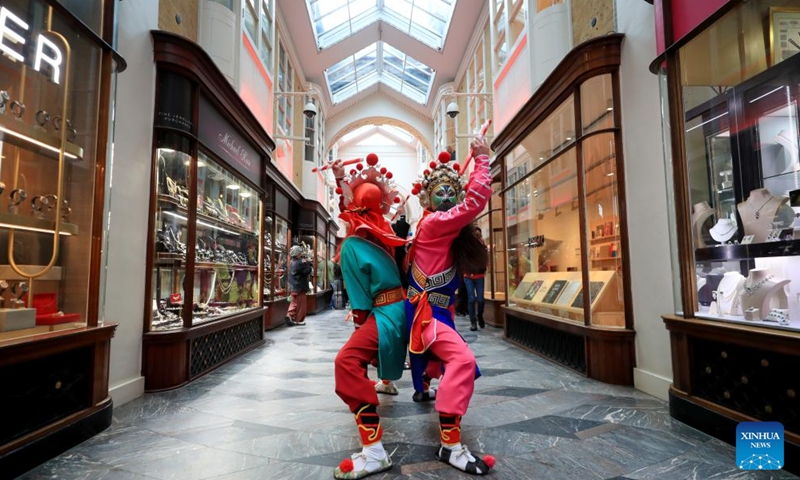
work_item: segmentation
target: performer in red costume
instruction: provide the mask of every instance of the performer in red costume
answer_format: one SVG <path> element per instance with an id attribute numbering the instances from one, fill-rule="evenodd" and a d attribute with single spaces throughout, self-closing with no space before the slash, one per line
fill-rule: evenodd
<path id="1" fill-rule="evenodd" d="M 379 402 L 374 384 L 367 376 L 367 366 L 371 364 L 377 366 L 379 379 L 396 380 L 402 376 L 407 344 L 402 282 L 394 257 L 394 248 L 405 245 L 406 241 L 396 236 L 385 216 L 393 203 L 401 201 L 392 185 L 392 174 L 384 168 L 377 168 L 378 156 L 370 153 L 367 157 L 367 167 L 359 163 L 346 178 L 340 161 L 332 164 L 340 200 L 340 217 L 347 225 L 347 237 L 343 240 L 338 255 L 343 279 L 349 295 L 354 321 L 358 327 L 335 358 L 335 377 L 336 393 L 348 406 L 354 415 L 363 446 L 362 451 L 343 461 L 334 471 L 335 479 L 357 479 L 390 469 L 392 462 L 381 441 L 383 431 L 377 411 Z"/>
<path id="2" fill-rule="evenodd" d="M 495 465 L 494 457 L 488 455 L 483 458 L 473 455 L 461 441 L 461 418 L 466 413 L 474 388 L 474 380 L 479 374 L 474 355 L 465 341 L 456 331 L 453 318 L 455 293 L 461 280 L 460 272 L 477 260 L 485 263 L 486 250 L 476 236 L 471 223 L 484 209 L 491 197 L 491 177 L 489 171 L 489 148 L 485 139 L 482 135 L 471 143 L 475 166 L 466 185 L 462 185 L 459 165 L 447 166 L 451 159 L 449 153 L 443 151 L 439 156 L 439 163 L 431 162 L 430 169 L 425 171 L 422 181 L 414 185 L 412 193 L 419 196 L 421 204 L 425 210 L 416 230 L 408 256 L 409 284 L 407 293 L 406 310 L 409 332 L 409 354 L 415 390 L 427 393 L 430 379 L 437 377 L 443 366 L 443 376 L 435 393 L 436 409 L 439 413 L 441 446 L 435 455 L 439 460 L 470 474 L 485 475 Z"/>

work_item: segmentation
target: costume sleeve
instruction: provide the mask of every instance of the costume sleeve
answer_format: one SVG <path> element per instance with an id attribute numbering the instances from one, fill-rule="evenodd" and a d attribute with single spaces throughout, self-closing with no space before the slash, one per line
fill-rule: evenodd
<path id="1" fill-rule="evenodd" d="M 339 212 L 344 212 L 345 208 L 344 195 L 338 195 L 339 199 L 338 208 L 339 208 Z M 337 187 L 341 188 L 343 186 L 341 185 L 343 178 L 341 177 L 334 177 L 335 179 L 335 183 Z"/>
<path id="2" fill-rule="evenodd" d="M 346 239 L 342 244 L 340 253 L 342 276 L 347 287 L 347 291 L 352 310 L 372 310 L 373 302 L 373 296 L 370 289 L 371 281 L 371 264 L 367 262 L 362 263 L 362 258 L 359 258 L 354 243 Z"/>
<path id="3" fill-rule="evenodd" d="M 426 219 L 431 225 L 427 228 L 441 235 L 459 231 L 473 221 L 485 208 L 491 196 L 491 179 L 489 165 L 489 157 L 484 154 L 475 158 L 475 167 L 470 176 L 465 188 L 466 192 L 465 199 L 454 207 L 445 212 L 437 212 L 430 215 Z"/>

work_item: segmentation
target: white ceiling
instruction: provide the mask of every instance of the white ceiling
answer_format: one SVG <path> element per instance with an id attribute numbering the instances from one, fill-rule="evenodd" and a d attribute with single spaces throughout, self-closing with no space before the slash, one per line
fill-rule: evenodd
<path id="1" fill-rule="evenodd" d="M 300 67 L 305 74 L 306 80 L 322 87 L 328 105 L 332 104 L 324 75 L 325 69 L 358 51 L 379 40 L 383 40 L 415 59 L 433 68 L 436 73 L 427 105 L 417 104 L 389 87 L 379 84 L 332 107 L 327 113 L 328 119 L 354 106 L 364 97 L 372 94 L 377 90 L 379 95 L 386 95 L 411 110 L 426 117 L 431 118 L 432 103 L 439 88 L 443 85 L 454 81 L 485 3 L 478 0 L 457 0 L 442 52 L 435 50 L 410 36 L 383 22 L 373 24 L 338 43 L 318 52 L 305 0 L 277 0 L 278 8 L 285 21 L 293 47 L 301 63 Z"/>

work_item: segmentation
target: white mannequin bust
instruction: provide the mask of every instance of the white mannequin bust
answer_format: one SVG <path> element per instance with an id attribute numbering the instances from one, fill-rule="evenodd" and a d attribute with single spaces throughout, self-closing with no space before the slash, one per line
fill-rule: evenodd
<path id="1" fill-rule="evenodd" d="M 745 281 L 745 277 L 738 272 L 734 271 L 725 273 L 716 290 L 716 300 L 718 308 L 720 314 L 727 315 L 739 316 L 743 315 L 743 311 L 741 307 L 740 291 Z"/>
<path id="2" fill-rule="evenodd" d="M 751 269 L 749 275 L 743 284 L 740 291 L 741 301 L 741 306 L 746 318 L 750 320 L 764 320 L 773 308 L 784 309 L 788 309 L 788 299 L 784 287 L 790 283 L 790 280 L 777 278 L 771 276 L 768 269 L 763 268 Z"/>
<path id="3" fill-rule="evenodd" d="M 692 211 L 692 222 L 695 245 L 695 248 L 705 248 L 706 246 L 703 236 L 703 227 L 706 222 L 714 213 L 714 211 L 707 202 L 703 201 L 694 205 Z"/>
<path id="4" fill-rule="evenodd" d="M 753 243 L 762 243 L 766 241 L 768 233 L 773 227 L 772 223 L 778 220 L 783 221 L 785 227 L 791 226 L 794 216 L 793 212 L 787 204 L 789 198 L 773 196 L 766 188 L 752 190 L 747 200 L 738 204 L 737 208 L 743 224 L 745 235 L 754 235 Z M 784 219 L 787 209 L 790 218 Z"/>
<path id="5" fill-rule="evenodd" d="M 721 218 L 709 231 L 709 233 L 714 240 L 720 243 L 725 243 L 731 240 L 736 234 L 738 229 L 735 224 L 728 218 Z"/>

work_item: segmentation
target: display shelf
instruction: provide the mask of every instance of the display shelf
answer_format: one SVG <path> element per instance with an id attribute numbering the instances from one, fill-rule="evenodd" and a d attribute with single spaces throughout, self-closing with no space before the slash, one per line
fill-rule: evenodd
<path id="1" fill-rule="evenodd" d="M 595 261 L 606 261 L 617 260 L 621 260 L 621 257 L 599 257 L 595 258 L 591 258 L 590 260 Z"/>
<path id="2" fill-rule="evenodd" d="M 55 227 L 55 220 L 41 219 L 30 216 L 2 212 L 0 215 L 0 228 L 9 229 L 14 229 L 44 233 L 54 233 Z M 78 226 L 74 224 L 61 221 L 59 232 L 60 235 L 78 235 Z"/>
<path id="3" fill-rule="evenodd" d="M 590 245 L 595 245 L 613 242 L 621 240 L 620 239 L 620 235 L 610 235 L 612 236 L 608 236 L 598 237 L 590 240 Z"/>
<path id="4" fill-rule="evenodd" d="M 201 213 L 197 212 L 196 216 L 198 225 L 215 229 L 226 233 L 252 235 L 258 235 L 255 231 L 232 223 L 219 220 Z M 169 204 L 171 209 L 181 213 L 181 215 L 175 213 L 170 210 L 162 209 L 166 213 L 171 213 L 171 216 L 185 224 L 188 220 L 188 209 L 180 204 L 178 200 L 168 195 L 158 194 L 158 201 Z"/>
<path id="5" fill-rule="evenodd" d="M 752 244 L 738 245 L 720 245 L 712 247 L 695 249 L 695 261 L 727 261 L 760 258 L 793 256 L 800 255 L 800 240 L 790 240 L 786 241 L 782 241 Z"/>
<path id="6" fill-rule="evenodd" d="M 12 144 L 28 150 L 34 151 L 44 156 L 57 161 L 60 153 L 58 145 L 60 145 L 60 137 L 49 133 L 42 128 L 25 124 L 24 122 L 14 120 L 5 116 L 0 116 L 0 141 Z M 84 152 L 83 148 L 70 142 L 67 142 L 64 149 L 65 153 L 65 159 L 71 161 L 83 160 Z"/>
<path id="7" fill-rule="evenodd" d="M 216 269 L 221 268 L 230 270 L 247 271 L 258 271 L 258 265 L 229 264 L 225 263 L 201 262 L 195 262 L 194 265 L 196 269 Z M 169 266 L 175 268 L 186 268 L 186 260 L 178 256 L 162 256 L 159 253 L 159 257 L 156 260 L 156 264 L 164 266 Z"/>

